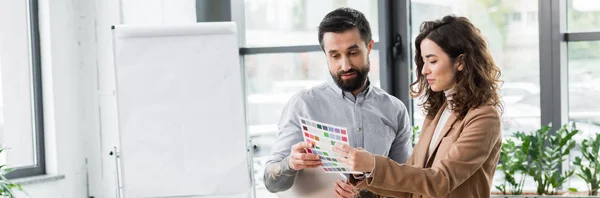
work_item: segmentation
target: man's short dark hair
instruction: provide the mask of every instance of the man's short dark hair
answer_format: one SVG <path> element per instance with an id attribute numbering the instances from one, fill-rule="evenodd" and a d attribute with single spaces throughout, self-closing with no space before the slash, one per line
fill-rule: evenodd
<path id="1" fill-rule="evenodd" d="M 318 38 L 322 49 L 324 49 L 323 42 L 323 38 L 324 34 L 328 32 L 341 33 L 348 30 L 355 28 L 359 30 L 361 38 L 367 45 L 372 39 L 372 35 L 369 23 L 363 13 L 357 10 L 350 8 L 339 8 L 330 12 L 324 17 L 319 25 L 318 30 Z"/>

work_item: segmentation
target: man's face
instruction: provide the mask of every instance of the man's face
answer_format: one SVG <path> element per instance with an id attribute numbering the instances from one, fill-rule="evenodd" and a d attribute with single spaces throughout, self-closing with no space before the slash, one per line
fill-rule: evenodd
<path id="1" fill-rule="evenodd" d="M 328 32 L 323 35 L 323 47 L 326 55 L 330 73 L 335 82 L 342 90 L 351 92 L 362 87 L 366 81 L 370 68 L 369 55 L 374 42 L 372 40 L 367 44 L 361 39 L 359 30 L 355 28 L 340 33 Z"/>

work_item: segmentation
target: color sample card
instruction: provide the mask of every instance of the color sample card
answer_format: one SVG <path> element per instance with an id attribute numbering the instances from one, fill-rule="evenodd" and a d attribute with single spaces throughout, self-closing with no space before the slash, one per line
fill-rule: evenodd
<path id="1" fill-rule="evenodd" d="M 350 140 L 346 128 L 319 122 L 300 117 L 299 117 L 304 140 L 306 142 L 310 142 L 315 146 L 311 149 L 307 149 L 307 152 L 319 155 L 322 163 L 321 167 L 325 173 L 349 173 L 360 174 L 361 172 L 352 171 L 344 164 L 336 159 L 343 156 L 334 153 L 332 149 L 336 143 L 349 145 Z"/>

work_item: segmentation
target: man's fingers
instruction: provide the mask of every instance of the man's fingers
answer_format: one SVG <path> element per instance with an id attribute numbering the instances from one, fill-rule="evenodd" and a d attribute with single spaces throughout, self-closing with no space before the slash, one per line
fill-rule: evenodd
<path id="1" fill-rule="evenodd" d="M 320 160 L 319 157 L 320 159 L 319 155 L 306 153 L 292 153 L 292 157 L 293 159 L 302 160 Z"/>
<path id="2" fill-rule="evenodd" d="M 354 192 L 354 188 L 350 185 L 346 183 L 341 180 L 338 180 L 337 182 L 339 186 L 343 188 L 345 190 L 349 192 L 353 192 L 352 193 Z"/>
<path id="3" fill-rule="evenodd" d="M 319 161 L 312 161 L 300 160 L 296 159 L 291 162 L 295 164 L 295 165 L 312 166 L 316 166 L 321 165 L 321 162 Z"/>
<path id="4" fill-rule="evenodd" d="M 336 188 L 336 192 L 342 196 L 343 197 L 353 197 L 354 195 L 353 191 L 351 190 L 349 191 L 345 189 L 342 185 L 346 185 L 346 184 L 342 182 L 340 184 L 340 180 L 339 180 L 334 184 Z"/>
<path id="5" fill-rule="evenodd" d="M 295 145 L 297 145 L 297 149 L 301 149 L 303 150 L 309 148 L 311 148 L 315 145 L 310 144 L 312 143 L 306 142 L 301 142 L 297 144 Z"/>
<path id="6" fill-rule="evenodd" d="M 336 198 L 345 198 L 338 192 L 338 188 L 340 191 L 341 189 L 340 190 L 338 186 L 337 188 L 337 186 L 334 182 L 334 194 Z"/>
<path id="7" fill-rule="evenodd" d="M 291 147 L 291 151 L 294 152 L 304 153 L 306 152 L 305 149 L 309 148 L 313 148 L 311 147 L 315 146 L 308 142 L 299 142 Z"/>
<path id="8" fill-rule="evenodd" d="M 336 197 L 345 198 L 349 198 L 352 196 L 348 196 L 347 193 L 348 192 L 346 192 L 341 188 L 337 186 L 335 187 Z"/>

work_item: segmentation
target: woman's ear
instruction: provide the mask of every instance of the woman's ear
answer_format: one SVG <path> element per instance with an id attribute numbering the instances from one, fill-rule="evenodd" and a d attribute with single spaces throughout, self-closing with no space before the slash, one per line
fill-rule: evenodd
<path id="1" fill-rule="evenodd" d="M 458 71 L 463 71 L 464 67 L 464 56 L 465 58 L 464 54 L 460 54 L 462 55 L 459 55 L 456 59 L 455 65 Z"/>

